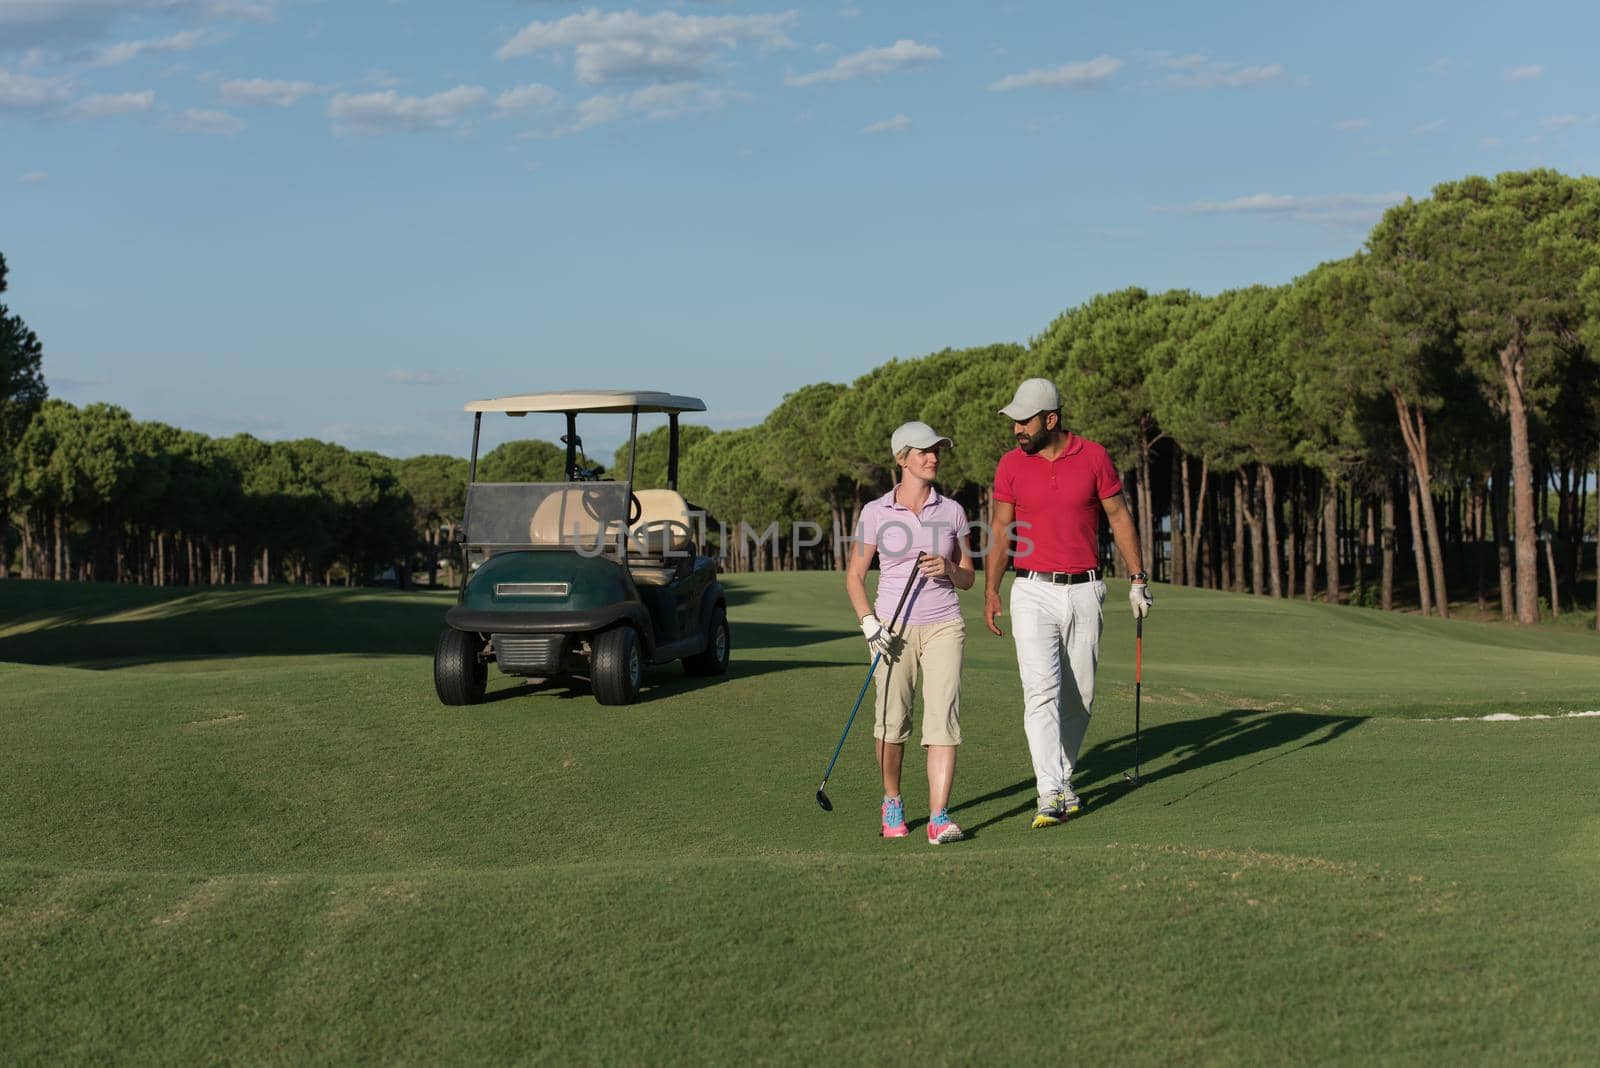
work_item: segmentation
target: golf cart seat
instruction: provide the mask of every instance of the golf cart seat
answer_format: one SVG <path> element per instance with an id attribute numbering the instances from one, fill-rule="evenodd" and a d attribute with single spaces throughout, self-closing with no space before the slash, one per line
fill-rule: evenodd
<path id="1" fill-rule="evenodd" d="M 592 502 L 586 502 L 585 497 L 589 491 L 582 488 L 567 488 L 552 493 L 540 502 L 529 523 L 529 540 L 535 546 L 596 546 L 601 535 L 603 520 L 594 514 L 596 510 Z M 614 537 L 617 531 L 614 527 L 610 533 Z"/>
<path id="2" fill-rule="evenodd" d="M 671 489 L 648 489 L 635 492 L 641 507 L 640 520 L 634 525 L 629 547 L 630 551 L 630 570 L 638 585 L 666 586 L 677 576 L 692 555 L 692 529 L 688 504 L 681 494 Z"/>

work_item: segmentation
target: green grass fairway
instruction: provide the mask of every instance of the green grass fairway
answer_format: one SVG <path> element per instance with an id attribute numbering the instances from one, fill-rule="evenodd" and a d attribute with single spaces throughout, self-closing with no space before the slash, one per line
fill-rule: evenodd
<path id="1" fill-rule="evenodd" d="M 1546 715 L 1600 709 L 1600 637 L 1571 628 L 1520 629 L 1160 587 L 1145 638 L 1143 789 L 1120 783 L 1133 761 L 1133 631 L 1121 585 L 1107 599 L 1098 706 L 1077 781 L 1089 809 L 1062 828 L 1028 830 L 1034 800 L 1011 640 L 989 636 L 969 595 L 961 759 L 952 810 L 970 840 L 930 849 L 920 752 L 907 757 L 912 839 L 881 841 L 869 714 L 859 720 L 828 786 L 836 811 L 821 813 L 812 796 L 864 677 L 867 661 L 837 574 L 729 576 L 735 654 L 730 677 L 710 682 L 657 668 L 637 706 L 599 707 L 582 683 L 529 685 L 493 674 L 485 705 L 448 710 L 434 698 L 430 662 L 447 595 L 310 589 L 171 591 L 5 582 L 0 590 L 0 1062 L 412 1062 L 923 1064 L 1593 1063 L 1600 1027 L 1600 718 L 1451 721 L 1495 713 Z"/>

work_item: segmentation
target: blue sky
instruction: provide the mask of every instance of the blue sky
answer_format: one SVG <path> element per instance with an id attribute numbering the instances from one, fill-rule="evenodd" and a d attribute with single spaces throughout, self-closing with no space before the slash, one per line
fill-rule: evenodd
<path id="1" fill-rule="evenodd" d="M 828 3 L 315 2 L 311 0 L 0 0 L 0 248 L 12 268 L 8 302 L 42 337 L 51 393 L 76 403 L 109 400 L 147 418 L 220 435 L 313 436 L 396 455 L 467 449 L 469 398 L 552 388 L 659 388 L 703 395 L 718 428 L 757 423 L 788 391 L 818 380 L 848 381 L 889 358 L 996 341 L 1028 341 L 1065 308 L 1125 284 L 1202 291 L 1281 281 L 1356 249 L 1385 205 L 1461 176 L 1540 166 L 1594 174 L 1600 145 L 1600 20 L 1591 4 L 1362 3 L 1326 4 Z M 609 450 L 617 431 L 595 426 L 590 451 Z"/>

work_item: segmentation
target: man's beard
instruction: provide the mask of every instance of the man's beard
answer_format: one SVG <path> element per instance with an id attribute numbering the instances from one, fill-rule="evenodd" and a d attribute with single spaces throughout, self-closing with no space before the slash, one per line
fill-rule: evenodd
<path id="1" fill-rule="evenodd" d="M 1047 444 L 1049 439 L 1049 431 L 1043 431 L 1038 435 L 1017 435 L 1018 446 L 1028 455 L 1038 454 Z"/>

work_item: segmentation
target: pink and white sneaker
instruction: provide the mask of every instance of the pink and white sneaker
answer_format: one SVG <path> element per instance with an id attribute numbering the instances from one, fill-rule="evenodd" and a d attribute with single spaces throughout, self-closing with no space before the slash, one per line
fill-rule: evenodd
<path id="1" fill-rule="evenodd" d="M 932 815 L 927 826 L 928 841 L 930 845 L 935 845 L 958 841 L 964 837 L 962 832 L 958 825 L 951 821 L 947 809 L 942 809 Z"/>
<path id="2" fill-rule="evenodd" d="M 884 799 L 881 809 L 882 828 L 881 835 L 886 838 L 896 838 L 908 836 L 909 831 L 904 818 L 903 801 L 900 797 Z"/>

